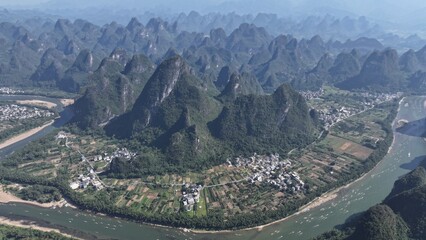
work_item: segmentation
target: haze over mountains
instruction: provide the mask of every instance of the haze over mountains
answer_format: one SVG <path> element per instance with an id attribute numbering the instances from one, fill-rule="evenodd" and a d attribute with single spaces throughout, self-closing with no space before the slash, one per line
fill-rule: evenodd
<path id="1" fill-rule="evenodd" d="M 142 176 L 174 173 L 199 172 L 225 163 L 228 159 L 275 153 L 285 156 L 294 149 L 302 150 L 325 137 L 331 130 L 318 119 L 321 114 L 327 114 L 336 123 L 362 112 L 368 112 L 363 100 L 376 97 L 375 92 L 393 100 L 396 108 L 398 92 L 406 94 L 423 94 L 426 90 L 426 27 L 416 25 L 423 18 L 421 10 L 426 4 L 418 0 L 403 2 L 384 0 L 380 4 L 365 0 L 355 1 L 271 0 L 199 1 L 191 0 L 178 4 L 172 0 L 146 1 L 127 0 L 119 1 L 34 1 L 26 0 L 24 9 L 12 1 L 2 2 L 6 8 L 0 10 L 0 86 L 22 89 L 37 89 L 48 95 L 51 90 L 75 97 L 75 103 L 69 107 L 75 113 L 67 127 L 70 132 L 98 136 L 115 142 L 137 153 L 134 158 L 115 157 L 104 168 L 103 177 L 120 178 L 138 178 Z M 392 192 L 383 203 L 370 209 L 348 230 L 330 233 L 336 239 L 424 239 L 424 205 L 426 166 L 423 162 L 416 170 L 397 181 Z M 313 102 L 326 91 L 339 92 L 340 96 L 326 100 L 333 103 L 319 107 Z M 372 156 L 379 161 L 384 150 L 381 140 L 365 135 L 357 144 L 371 143 L 375 139 L 379 150 Z M 339 105 L 339 101 L 351 94 L 360 96 L 350 101 L 360 105 L 359 112 Z M 325 173 L 332 175 L 336 162 L 324 163 Z M 391 143 L 391 127 L 379 124 Z M 361 166 L 372 166 L 370 162 L 360 162 Z M 329 113 L 322 113 L 323 109 L 333 108 Z M 372 124 L 380 123 L 366 118 Z M 416 212 L 415 204 L 422 213 Z M 326 151 L 335 151 L 331 146 Z M 352 129 L 347 125 L 341 128 Z M 391 122 L 389 115 L 385 120 Z"/>
<path id="2" fill-rule="evenodd" d="M 36 11 L 39 16 L 45 15 L 50 18 L 56 18 L 60 17 L 74 20 L 80 18 L 90 21 L 101 26 L 114 20 L 122 24 L 129 22 L 129 16 L 138 17 L 144 24 L 152 17 L 160 17 L 172 23 L 182 17 L 181 12 L 190 15 L 192 10 L 208 16 L 207 21 L 211 22 L 212 18 L 216 18 L 216 27 L 221 27 L 230 31 L 242 23 L 253 23 L 266 28 L 272 34 L 276 35 L 285 33 L 292 34 L 297 37 L 310 37 L 319 34 L 326 40 L 331 38 L 341 40 L 363 36 L 374 37 L 379 37 L 384 40 L 388 38 L 416 36 L 417 35 L 426 39 L 424 27 L 419 23 L 425 20 L 422 11 L 426 6 L 424 2 L 416 0 L 404 1 L 389 0 L 377 2 L 365 1 L 338 1 L 332 0 L 320 1 L 306 0 L 302 1 L 288 0 L 284 1 L 270 0 L 261 2 L 241 0 L 227 1 L 185 1 L 178 4 L 170 0 L 163 0 L 154 2 L 127 0 L 122 1 L 118 4 L 114 1 L 67 1 L 55 0 L 51 1 L 35 0 L 20 4 L 18 2 L 5 0 L 0 6 L 6 7 L 10 10 L 17 9 L 25 10 L 25 17 L 35 15 L 27 10 Z M 198 31 L 202 29 L 183 29 L 190 31 Z M 195 20 L 192 15 L 187 21 Z M 206 21 L 194 21 L 201 24 Z M 203 30 L 210 30 L 205 25 Z"/>
<path id="3" fill-rule="evenodd" d="M 407 51 L 402 54 L 385 46 L 376 39 L 363 37 L 354 40 L 338 41 L 325 41 L 319 36 L 299 39 L 289 35 L 272 36 L 265 28 L 246 23 L 241 24 L 228 34 L 223 28 L 214 28 L 207 34 L 200 32 L 190 32 L 179 29 L 192 28 L 190 18 L 208 19 L 195 13 L 190 16 L 184 16 L 178 21 L 170 23 L 159 18 L 151 18 L 145 26 L 136 18 L 132 18 L 125 26 L 114 22 L 101 27 L 84 20 L 79 19 L 72 22 L 65 19 L 59 19 L 54 22 L 48 19 L 34 19 L 16 23 L 0 23 L 0 42 L 1 46 L 0 70 L 3 75 L 0 84 L 5 86 L 12 85 L 26 87 L 32 86 L 48 88 L 55 88 L 74 93 L 84 93 L 86 89 L 105 85 L 112 91 L 132 89 L 133 93 L 127 91 L 115 94 L 127 100 L 121 107 L 112 107 L 106 116 L 94 121 L 99 124 L 116 115 L 125 112 L 132 104 L 157 65 L 167 59 L 176 55 L 181 55 L 187 64 L 192 67 L 194 75 L 216 91 L 223 91 L 234 73 L 242 75 L 243 92 L 273 93 L 284 82 L 299 90 L 318 90 L 325 84 L 332 84 L 345 89 L 368 89 L 378 91 L 419 90 L 423 88 L 426 65 L 425 48 Z M 108 85 L 105 79 L 115 83 Z"/>
<path id="4" fill-rule="evenodd" d="M 188 12 L 192 10 L 198 11 L 203 13 L 214 12 L 221 12 L 254 13 L 265 12 L 278 14 L 281 16 L 291 16 L 317 14 L 332 14 L 340 17 L 343 15 L 362 15 L 376 19 L 383 20 L 407 16 L 426 7 L 426 4 L 420 0 L 399 1 L 391 0 L 383 0 L 379 2 L 374 2 L 366 0 L 361 0 L 356 2 L 348 0 L 326 0 L 322 1 L 306 0 L 268 0 L 260 2 L 253 0 L 211 0 L 199 1 L 193 0 L 176 3 L 176 1 L 170 0 L 159 0 L 154 2 L 145 0 L 138 1 L 134 0 L 123 0 L 118 3 L 112 0 L 103 0 L 87 1 L 79 0 L 71 2 L 64 0 L 26 0 L 18 2 L 10 0 L 4 0 L 2 5 L 9 6 L 27 6 L 32 4 L 33 7 L 52 9 L 79 9 L 92 8 L 101 6 L 104 8 L 112 7 L 122 9 L 135 9 L 154 12 L 155 11 L 171 12 L 173 13 Z M 377 14 L 380 11 L 381 15 Z"/>

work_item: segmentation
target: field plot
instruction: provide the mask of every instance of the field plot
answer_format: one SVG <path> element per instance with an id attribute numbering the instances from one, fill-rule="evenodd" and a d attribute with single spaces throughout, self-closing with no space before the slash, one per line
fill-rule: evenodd
<path id="1" fill-rule="evenodd" d="M 353 156 L 358 159 L 363 160 L 365 160 L 373 151 L 373 149 L 369 148 L 368 148 L 357 143 L 349 140 L 343 139 L 343 138 L 331 135 L 328 135 L 325 141 L 330 147 L 332 147 L 335 152 L 339 154 L 345 154 Z"/>

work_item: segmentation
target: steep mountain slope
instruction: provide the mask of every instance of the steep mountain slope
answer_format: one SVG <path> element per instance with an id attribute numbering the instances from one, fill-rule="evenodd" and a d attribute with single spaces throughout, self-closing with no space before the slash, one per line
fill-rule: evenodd
<path id="1" fill-rule="evenodd" d="M 295 89 L 302 90 L 319 90 L 324 83 L 328 83 L 332 81 L 332 77 L 330 73 L 329 74 L 329 70 L 333 65 L 333 58 L 329 54 L 325 54 L 319 61 L 315 68 L 314 68 L 298 78 L 292 80 L 291 84 Z"/>
<path id="2" fill-rule="evenodd" d="M 409 84 L 408 87 L 411 91 L 418 92 L 422 92 L 426 91 L 426 72 L 424 72 L 418 71 L 411 75 L 408 80 Z"/>
<path id="3" fill-rule="evenodd" d="M 58 82 L 58 87 L 62 90 L 69 92 L 79 92 L 81 87 L 87 85 L 87 80 L 89 76 L 99 64 L 99 60 L 87 49 L 83 49 L 79 54 L 71 67 L 65 71 L 63 78 Z"/>
<path id="4" fill-rule="evenodd" d="M 137 161 L 129 162 L 118 160 L 112 165 L 111 173 L 121 175 L 137 175 L 147 171 L 153 171 L 160 166 L 172 170 L 185 171 L 189 169 L 199 169 L 223 162 L 228 157 L 238 154 L 245 154 L 275 152 L 284 152 L 293 147 L 305 145 L 312 141 L 316 127 L 303 97 L 286 85 L 281 87 L 272 95 L 260 95 L 263 91 L 253 75 L 245 73 L 241 75 L 233 74 L 224 90 L 219 95 L 213 85 L 207 85 L 201 80 L 193 75 L 193 71 L 180 56 L 175 56 L 161 63 L 148 81 L 143 90 L 130 111 L 113 120 L 105 128 L 108 135 L 136 141 L 138 146 L 145 152 Z M 123 169 L 133 169 L 129 174 L 125 173 Z"/>
<path id="5" fill-rule="evenodd" d="M 154 70 L 154 65 L 146 56 L 140 55 L 135 55 L 124 67 L 119 61 L 125 57 L 125 52 L 114 51 L 109 58 L 104 59 L 97 70 L 89 77 L 90 85 L 86 90 L 83 96 L 77 100 L 74 105 L 75 113 L 74 121 L 82 128 L 96 128 L 107 123 L 112 118 L 123 113 L 131 107 L 142 90 L 148 79 Z"/>
<path id="6" fill-rule="evenodd" d="M 255 95 L 263 95 L 263 90 L 257 80 L 255 76 L 245 72 L 244 71 L 241 75 L 234 73 L 230 76 L 227 84 L 224 89 L 218 97 L 221 101 L 225 102 L 230 101 L 234 101 L 238 96 L 254 94 Z"/>
<path id="7" fill-rule="evenodd" d="M 332 76 L 332 82 L 334 83 L 343 81 L 349 78 L 351 78 L 357 75 L 361 70 L 361 64 L 359 60 L 359 56 L 357 50 L 353 50 L 349 53 L 347 53 L 343 52 L 337 55 L 333 65 L 329 70 L 330 75 Z"/>
<path id="8" fill-rule="evenodd" d="M 378 205 L 374 206 L 364 213 L 358 224 L 354 233 L 349 239 L 382 240 L 393 240 L 391 239 L 400 240 L 408 239 L 408 234 L 409 230 L 407 226 L 401 218 L 401 217 L 394 213 L 391 208 L 386 205 Z"/>
<path id="9" fill-rule="evenodd" d="M 412 73 L 419 71 L 425 71 L 426 69 L 426 46 L 421 49 L 417 51 L 415 51 L 411 49 L 406 52 L 402 55 L 400 59 L 400 63 L 401 69 L 405 71 L 405 72 Z"/>
<path id="10" fill-rule="evenodd" d="M 283 85 L 276 90 L 273 95 L 258 96 L 254 95 L 248 95 L 237 97 L 235 101 L 229 105 L 225 106 L 218 118 L 209 124 L 209 128 L 215 137 L 225 142 L 234 148 L 237 152 L 241 154 L 249 152 L 284 152 L 298 146 L 303 146 L 313 140 L 315 129 L 313 121 L 309 113 L 309 109 L 303 97 L 296 92 L 288 85 Z"/>
<path id="11" fill-rule="evenodd" d="M 161 63 L 151 77 L 135 103 L 131 111 L 113 120 L 106 128 L 107 133 L 121 138 L 135 138 L 143 145 L 160 150 L 165 159 L 166 163 L 182 168 L 197 168 L 210 165 L 207 161 L 212 157 L 215 143 L 208 132 L 206 122 L 211 120 L 217 115 L 221 104 L 211 96 L 202 82 L 193 75 L 191 69 L 180 56 L 176 56 Z"/>
<path id="12" fill-rule="evenodd" d="M 369 55 L 364 64 L 359 74 L 340 83 L 337 86 L 347 90 L 358 89 L 366 89 L 383 91 L 396 90 L 400 89 L 405 85 L 404 81 L 405 77 L 400 70 L 399 67 L 398 55 L 396 51 L 392 49 L 387 49 L 383 51 L 376 51 Z"/>
<path id="13" fill-rule="evenodd" d="M 401 217 L 410 229 L 410 237 L 416 239 L 426 239 L 426 161 L 422 161 L 424 162 L 417 168 L 396 182 L 390 195 L 385 199 L 384 203 L 390 207 L 393 211 Z"/>

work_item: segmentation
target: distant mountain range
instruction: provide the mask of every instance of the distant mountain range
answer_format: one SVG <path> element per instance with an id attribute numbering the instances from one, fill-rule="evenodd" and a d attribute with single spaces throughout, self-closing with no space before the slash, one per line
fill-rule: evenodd
<path id="1" fill-rule="evenodd" d="M 84 20 L 69 21 L 61 18 L 55 22 L 41 18 L 14 24 L 5 22 L 0 24 L 0 70 L 3 77 L 0 84 L 5 85 L 51 87 L 71 92 L 82 92 L 88 84 L 89 75 L 97 69 L 104 58 L 109 56 L 115 49 L 121 48 L 129 54 L 145 54 L 155 65 L 172 55 L 180 54 L 194 68 L 198 77 L 215 82 L 222 68 L 229 68 L 231 72 L 249 73 L 256 77 L 266 92 L 273 92 L 281 83 L 288 82 L 298 89 L 319 88 L 328 78 L 333 82 L 347 81 L 340 86 L 347 88 L 358 88 L 356 79 L 361 79 L 359 85 L 365 87 L 363 81 L 370 81 L 362 76 L 369 73 L 368 67 L 373 59 L 368 57 L 371 52 L 385 49 L 384 45 L 376 39 L 363 37 L 353 40 L 325 42 L 319 35 L 308 39 L 298 39 L 290 35 L 273 36 L 264 28 L 253 24 L 243 23 L 228 33 L 224 28 L 213 28 L 207 33 L 182 30 L 213 27 L 217 24 L 223 25 L 232 18 L 223 20 L 220 15 L 202 16 L 194 12 L 187 15 L 182 14 L 172 24 L 159 18 L 151 18 L 146 25 L 134 18 L 125 26 L 113 22 L 100 27 Z M 417 51 L 411 50 L 402 55 L 400 59 L 397 53 L 393 54 L 393 67 L 388 67 L 389 71 L 403 71 L 403 78 L 419 81 L 411 76 L 414 72 L 424 70 L 423 48 Z M 358 72 L 344 73 L 337 68 L 344 66 L 346 60 L 351 61 L 352 68 L 360 64 L 364 68 L 359 77 L 355 78 Z M 340 53 L 350 53 L 354 48 L 358 53 L 358 63 L 341 56 L 338 64 L 331 64 Z M 251 21 L 262 24 L 272 21 L 278 21 L 275 15 L 260 15 Z M 335 26 L 331 17 L 325 17 L 322 24 Z M 353 20 L 348 19 L 342 22 L 342 29 L 346 29 L 348 23 Z M 196 26 L 189 24 L 203 22 L 203 18 L 210 20 Z M 389 55 L 381 57 L 382 61 L 388 59 Z M 314 18 L 308 22 L 317 23 Z M 392 84 L 394 89 L 400 87 Z M 383 72 L 374 74 L 389 74 Z M 412 83 L 400 84 L 404 86 Z M 313 28 L 319 27 L 312 24 Z M 369 60 L 364 65 L 364 60 Z M 388 76 L 387 80 L 393 78 Z"/>
<path id="2" fill-rule="evenodd" d="M 144 54 L 155 64 L 174 54 L 181 54 L 196 71 L 200 78 L 208 78 L 213 81 L 217 79 L 217 75 L 223 67 L 229 66 L 233 71 L 239 71 L 242 67 L 247 72 L 257 76 L 262 84 L 266 83 L 269 77 L 269 87 L 272 92 L 284 80 L 288 81 L 292 75 L 285 79 L 276 75 L 281 72 L 289 70 L 290 75 L 302 72 L 310 66 L 314 66 L 321 56 L 327 52 L 336 52 L 357 47 L 366 51 L 384 47 L 380 43 L 365 41 L 330 42 L 324 43 L 318 36 L 308 40 L 298 40 L 291 36 L 280 35 L 274 39 L 265 29 L 251 24 L 242 24 L 228 35 L 222 28 L 212 29 L 209 35 L 193 32 L 179 31 L 179 23 L 170 24 L 158 18 L 151 19 L 145 26 L 134 17 L 125 27 L 114 22 L 100 27 L 83 20 L 70 21 L 62 19 L 53 22 L 40 19 L 32 21 L 31 24 L 15 24 L 5 22 L 0 24 L 0 71 L 3 77 L 0 84 L 18 86 L 33 86 L 57 88 L 71 92 L 81 92 L 88 83 L 89 76 L 98 68 L 103 59 L 111 54 L 115 49 L 120 48 L 132 55 L 137 54 Z M 287 69 L 276 69 L 281 60 Z"/>
<path id="3" fill-rule="evenodd" d="M 316 126 L 315 112 L 310 112 L 304 101 L 294 90 L 319 90 L 324 85 L 334 85 L 343 89 L 361 91 L 394 92 L 398 91 L 417 92 L 426 90 L 426 47 L 416 51 L 410 49 L 400 56 L 396 50 L 384 47 L 377 39 L 364 37 L 345 41 L 324 41 L 319 35 L 306 39 L 298 39 L 290 35 L 273 36 L 265 28 L 244 22 L 228 34 L 223 28 L 214 28 L 208 33 L 182 31 L 180 22 L 170 23 L 159 18 L 153 18 L 145 25 L 133 17 L 126 26 L 113 22 L 101 27 L 84 20 L 70 21 L 62 18 L 54 22 L 42 19 L 35 20 L 25 26 L 19 23 L 0 23 L 0 85 L 18 87 L 39 87 L 44 89 L 61 90 L 82 95 L 74 104 L 75 114 L 73 122 L 82 129 L 104 129 L 109 135 L 138 142 L 150 158 L 142 163 L 147 165 L 130 166 L 120 162 L 113 164 L 112 174 L 123 174 L 123 169 L 155 172 L 155 168 L 194 169 L 223 161 L 225 156 L 250 152 L 284 152 L 296 146 L 306 145 L 314 137 Z M 188 157 L 198 161 L 185 161 Z M 142 172 L 130 172 L 137 175 Z"/>
<path id="4" fill-rule="evenodd" d="M 332 84 L 345 89 L 368 89 L 376 91 L 409 91 L 423 89 L 424 73 L 426 66 L 425 47 L 417 51 L 410 50 L 399 56 L 397 51 L 385 48 L 377 39 L 362 37 L 355 40 L 325 42 L 321 37 L 317 36 L 307 39 L 298 39 L 290 35 L 281 35 L 274 37 L 265 28 L 246 23 L 241 24 L 228 35 L 223 28 L 213 28 L 208 34 L 179 30 L 187 24 L 177 21 L 172 24 L 159 18 L 153 18 L 145 25 L 134 18 L 125 26 L 113 22 L 100 27 L 84 20 L 70 21 L 62 18 L 54 22 L 43 19 L 35 19 L 29 23 L 0 23 L 0 72 L 2 76 L 0 85 L 9 86 L 32 86 L 55 89 L 84 94 L 88 88 L 99 85 L 96 79 L 103 78 L 100 70 L 118 53 L 116 61 L 123 69 L 113 67 L 102 72 L 114 71 L 125 76 L 132 83 L 125 68 L 128 61 L 135 55 L 142 55 L 154 65 L 176 55 L 181 55 L 192 68 L 195 76 L 207 83 L 216 86 L 217 91 L 222 91 L 234 72 L 251 80 L 253 87 L 262 87 L 261 92 L 272 93 L 284 82 L 299 90 L 318 90 L 324 84 Z M 130 100 L 125 106 L 110 112 L 108 118 L 124 111 L 134 103 Z M 187 16 L 181 15 L 181 22 L 204 17 L 194 13 Z M 136 86 L 132 85 L 136 96 L 143 88 L 143 84 Z M 138 78 L 146 79 L 150 77 L 150 71 L 146 76 Z M 107 119 L 101 119 L 95 123 L 102 123 Z M 135 84 L 144 83 L 137 80 Z"/>
<path id="5" fill-rule="evenodd" d="M 269 33 L 275 36 L 282 34 L 290 34 L 297 38 L 310 38 L 316 35 L 321 36 L 325 41 L 334 40 L 345 41 L 349 38 L 353 40 L 362 37 L 377 38 L 386 46 L 400 49 L 407 48 L 417 49 L 425 45 L 425 36 L 421 26 L 416 22 L 414 29 L 410 31 L 403 27 L 397 32 L 397 23 L 378 21 L 372 17 L 366 17 L 348 12 L 337 12 L 328 10 L 310 13 L 303 11 L 296 17 L 287 16 L 257 9 L 255 14 L 239 13 L 235 11 L 224 12 L 219 10 L 215 11 L 210 8 L 208 13 L 201 13 L 193 10 L 180 12 L 170 11 L 147 11 L 146 6 L 143 10 L 133 9 L 122 9 L 122 4 L 111 9 L 106 4 L 102 4 L 103 8 L 95 7 L 84 9 L 82 3 L 80 8 L 70 7 L 65 9 L 66 3 L 55 8 L 56 3 L 50 4 L 48 8 L 39 8 L 35 10 L 5 9 L 0 12 L 0 22 L 20 22 L 24 27 L 33 26 L 33 20 L 43 19 L 53 21 L 59 18 L 64 18 L 74 20 L 83 19 L 101 26 L 114 21 L 120 24 L 127 24 L 133 15 L 146 25 L 152 18 L 159 17 L 171 23 L 177 22 L 181 31 L 209 33 L 212 28 L 223 28 L 228 35 L 242 23 L 252 23 L 260 27 L 264 27 Z M 297 12 L 296 8 L 290 10 L 285 13 Z M 290 9 L 288 5 L 285 9 Z"/>

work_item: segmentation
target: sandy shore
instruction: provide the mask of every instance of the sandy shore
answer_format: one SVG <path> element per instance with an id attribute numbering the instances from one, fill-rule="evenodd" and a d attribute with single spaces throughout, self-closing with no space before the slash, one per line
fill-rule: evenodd
<path id="1" fill-rule="evenodd" d="M 45 203 L 40 203 L 31 201 L 27 201 L 19 198 L 12 194 L 5 191 L 4 190 L 3 186 L 0 186 L 0 203 L 22 203 L 36 206 L 45 208 L 62 207 L 66 206 L 75 208 L 75 206 L 73 206 L 63 199 L 63 200 L 57 202 Z"/>
<path id="2" fill-rule="evenodd" d="M 57 106 L 58 105 L 52 102 L 45 101 L 39 100 L 17 100 L 16 103 L 18 104 L 22 104 L 34 106 L 39 107 L 44 107 L 46 108 L 51 109 Z"/>
<path id="3" fill-rule="evenodd" d="M 68 206 L 76 208 L 68 203 L 64 199 L 60 201 L 56 202 L 48 203 L 40 203 L 29 201 L 23 200 L 3 190 L 3 186 L 0 186 L 0 203 L 23 203 L 45 208 L 60 207 Z M 62 232 L 57 229 L 38 226 L 36 222 L 23 220 L 12 220 L 5 217 L 0 217 L 0 224 L 9 225 L 19 227 L 36 229 L 42 231 L 49 232 L 53 231 L 69 237 L 76 238 L 73 236 L 69 235 Z"/>
<path id="4" fill-rule="evenodd" d="M 18 135 L 12 137 L 6 140 L 0 144 L 0 149 L 2 149 L 11 145 L 22 140 L 31 136 L 42 130 L 46 127 L 51 125 L 54 121 L 52 120 L 44 125 L 36 128 L 31 129 L 25 132 Z"/>
<path id="5" fill-rule="evenodd" d="M 65 107 L 73 104 L 75 100 L 73 99 L 60 99 L 60 101 L 63 105 Z"/>
<path id="6" fill-rule="evenodd" d="M 395 131 L 394 130 L 393 139 L 392 143 L 387 152 L 387 154 L 389 154 L 393 147 L 396 137 Z M 398 105 L 399 103 L 397 111 L 399 113 L 401 109 L 401 106 L 406 97 L 404 97 L 399 101 Z M 397 120 L 397 117 L 395 117 L 395 118 L 392 122 L 392 127 L 394 127 Z M 399 119 L 398 121 L 400 121 Z"/>
<path id="7" fill-rule="evenodd" d="M 18 220 L 11 220 L 4 217 L 0 217 L 0 224 L 7 225 L 24 228 L 29 228 L 38 230 L 46 232 L 55 232 L 70 238 L 79 239 L 75 237 L 68 234 L 64 233 L 57 229 L 51 228 L 43 227 L 36 225 L 36 223 L 32 221 Z"/>

